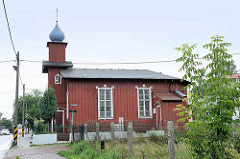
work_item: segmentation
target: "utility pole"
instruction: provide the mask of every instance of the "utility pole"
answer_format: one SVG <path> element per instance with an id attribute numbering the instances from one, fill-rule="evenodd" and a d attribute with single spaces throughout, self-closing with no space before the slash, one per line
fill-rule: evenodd
<path id="1" fill-rule="evenodd" d="M 23 106 L 22 119 L 22 137 L 24 137 L 24 114 L 25 100 L 25 84 L 23 84 Z"/>
<path id="2" fill-rule="evenodd" d="M 16 86 L 15 99 L 15 103 L 14 118 L 14 137 L 13 135 L 14 141 L 14 145 L 17 145 L 18 129 L 18 125 L 17 127 L 18 123 L 18 98 L 19 82 L 19 52 L 17 52 L 16 57 L 16 66 L 13 66 L 15 71 L 16 71 Z"/>
<path id="3" fill-rule="evenodd" d="M 27 100 L 26 102 L 26 109 L 25 110 L 27 116 Z M 28 129 L 28 135 L 29 133 L 29 128 L 26 124 L 27 131 Z"/>
<path id="4" fill-rule="evenodd" d="M 26 102 L 26 115 L 27 113 L 27 100 Z"/>

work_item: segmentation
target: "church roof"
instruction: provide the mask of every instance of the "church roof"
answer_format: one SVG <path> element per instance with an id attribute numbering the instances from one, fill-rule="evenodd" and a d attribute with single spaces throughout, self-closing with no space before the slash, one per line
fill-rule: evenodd
<path id="1" fill-rule="evenodd" d="M 73 67 L 73 65 L 71 61 L 59 62 L 51 62 L 43 60 L 42 63 L 42 71 L 43 73 L 47 73 L 48 72 L 48 68 L 66 68 Z"/>
<path id="2" fill-rule="evenodd" d="M 179 78 L 171 76 L 156 72 L 148 70 L 134 70 L 114 69 L 90 69 L 68 68 L 70 69 L 62 70 L 60 72 L 63 78 L 85 79 L 165 79 L 180 80 Z"/>

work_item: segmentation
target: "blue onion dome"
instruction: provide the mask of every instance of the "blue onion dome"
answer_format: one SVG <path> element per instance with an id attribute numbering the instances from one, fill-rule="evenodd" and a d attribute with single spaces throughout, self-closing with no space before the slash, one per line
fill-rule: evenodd
<path id="1" fill-rule="evenodd" d="M 62 42 L 63 41 L 65 37 L 64 34 L 60 28 L 59 29 L 58 22 L 55 27 L 50 34 L 49 37 L 52 42 Z"/>

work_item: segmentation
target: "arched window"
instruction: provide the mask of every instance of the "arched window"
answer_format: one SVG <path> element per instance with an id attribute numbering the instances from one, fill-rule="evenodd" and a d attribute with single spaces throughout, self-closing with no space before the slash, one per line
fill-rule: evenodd
<path id="1" fill-rule="evenodd" d="M 55 84 L 61 84 L 62 82 L 62 76 L 58 74 L 55 76 Z"/>

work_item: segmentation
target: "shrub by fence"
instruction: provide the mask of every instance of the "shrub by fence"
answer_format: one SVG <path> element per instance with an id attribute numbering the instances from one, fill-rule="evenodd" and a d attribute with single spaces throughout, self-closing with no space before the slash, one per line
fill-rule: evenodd
<path id="1" fill-rule="evenodd" d="M 149 122 L 125 122 L 121 124 L 107 123 L 87 123 L 78 125 L 73 127 L 69 126 L 70 127 L 54 126 L 53 129 L 54 134 L 59 131 L 66 134 L 72 134 L 73 130 L 73 137 L 70 139 L 79 140 L 90 139 L 100 144 L 100 141 L 107 141 L 106 147 L 112 148 L 115 147 L 119 148 L 119 145 L 122 145 L 123 143 L 127 144 L 127 150 L 125 149 L 129 154 L 127 154 L 131 156 L 136 155 L 147 158 L 146 155 L 157 153 L 155 154 L 157 157 L 161 156 L 164 158 L 169 157 L 174 158 L 193 158 L 194 155 L 188 147 L 190 147 L 185 142 L 188 138 L 186 131 L 185 132 L 176 128 L 176 124 L 171 121 L 171 125 L 168 131 L 165 131 L 165 136 L 162 129 L 160 129 L 159 123 Z M 239 152 L 239 136 L 240 132 L 239 123 L 232 124 L 233 135 L 233 139 L 232 141 L 236 150 L 237 151 L 233 150 L 233 156 L 239 157 L 240 155 L 235 153 Z M 44 133 L 48 130 L 50 130 L 49 126 L 45 125 L 38 125 L 34 130 L 35 134 L 39 134 Z M 129 124 L 132 124 L 132 133 L 127 132 Z M 159 149 L 159 152 L 155 150 L 156 145 Z M 119 140 L 120 134 L 122 135 L 123 139 Z M 155 132 L 162 132 L 158 134 Z M 169 148 L 167 147 L 169 143 Z"/>

